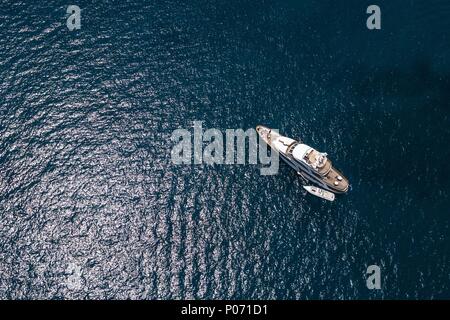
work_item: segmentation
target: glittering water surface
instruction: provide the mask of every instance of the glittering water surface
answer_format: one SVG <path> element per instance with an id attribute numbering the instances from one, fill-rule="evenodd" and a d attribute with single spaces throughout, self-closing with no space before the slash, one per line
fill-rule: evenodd
<path id="1" fill-rule="evenodd" d="M 450 83 L 449 6 L 447 1 L 377 1 L 382 9 L 382 31 L 370 31 L 365 27 L 367 3 L 359 1 L 231 1 L 79 1 L 72 1 L 82 8 L 81 30 L 70 32 L 66 27 L 66 3 L 58 1 L 5 1 L 0 4 L 0 298 L 121 298 L 143 299 L 218 298 L 312 299 L 321 298 L 450 298 L 449 189 L 449 125 Z M 178 128 L 191 128 L 193 121 L 202 119 L 204 128 L 252 128 L 261 123 L 328 153 L 336 166 L 351 180 L 352 190 L 332 203 L 305 194 L 295 173 L 282 163 L 278 176 L 260 176 L 258 166 L 174 166 L 170 162 L 171 132 Z M 382 267 L 382 291 L 367 290 L 365 268 L 373 263 Z"/>

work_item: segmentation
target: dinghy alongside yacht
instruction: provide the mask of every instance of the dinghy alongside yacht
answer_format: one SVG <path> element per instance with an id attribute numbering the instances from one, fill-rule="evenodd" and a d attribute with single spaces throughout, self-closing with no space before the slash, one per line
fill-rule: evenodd
<path id="1" fill-rule="evenodd" d="M 303 188 L 311 194 L 329 201 L 334 201 L 335 199 L 335 194 L 333 193 L 314 186 L 303 186 Z"/>
<path id="2" fill-rule="evenodd" d="M 306 180 L 318 186 L 303 186 L 309 193 L 330 201 L 334 201 L 334 194 L 342 194 L 347 192 L 349 188 L 349 184 L 348 179 L 343 176 L 337 169 L 333 167 L 332 163 L 328 158 L 326 153 L 322 153 L 307 145 L 300 141 L 295 140 L 281 135 L 264 126 L 259 125 L 255 128 L 259 135 L 265 142 L 269 146 L 274 150 L 279 153 L 280 158 L 295 170 L 301 176 Z"/>

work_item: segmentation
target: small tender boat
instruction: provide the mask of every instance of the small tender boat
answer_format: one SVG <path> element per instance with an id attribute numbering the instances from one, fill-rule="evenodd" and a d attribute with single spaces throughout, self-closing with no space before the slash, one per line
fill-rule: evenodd
<path id="1" fill-rule="evenodd" d="M 333 193 L 314 186 L 304 186 L 302 187 L 310 193 L 318 197 L 325 199 L 329 201 L 334 201 L 335 197 L 335 194 Z"/>

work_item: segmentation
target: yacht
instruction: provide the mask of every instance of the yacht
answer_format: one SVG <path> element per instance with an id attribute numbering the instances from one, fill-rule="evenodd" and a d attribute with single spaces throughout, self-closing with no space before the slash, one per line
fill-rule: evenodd
<path id="1" fill-rule="evenodd" d="M 264 126 L 259 125 L 256 128 L 257 133 L 265 142 L 269 146 L 274 150 L 279 153 L 280 158 L 296 171 L 301 177 L 323 189 L 338 194 L 346 193 L 349 188 L 349 182 L 338 170 L 333 167 L 332 162 L 328 159 L 327 154 L 318 151 L 302 142 L 281 135 Z"/>

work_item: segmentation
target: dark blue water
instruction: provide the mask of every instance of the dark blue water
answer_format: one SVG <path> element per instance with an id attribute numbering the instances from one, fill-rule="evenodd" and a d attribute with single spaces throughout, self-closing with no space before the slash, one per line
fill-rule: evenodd
<path id="1" fill-rule="evenodd" d="M 81 29 L 71 32 L 66 28 L 67 1 L 3 1 L 0 5 L 0 298 L 83 298 L 148 299 L 219 298 L 273 299 L 450 298 L 449 180 L 450 96 L 450 6 L 448 1 L 375 1 L 382 9 L 382 30 L 370 32 L 366 27 L 366 8 L 373 1 L 101 1 L 72 1 L 82 9 Z M 202 120 L 204 128 L 252 128 L 261 123 L 328 153 L 336 166 L 350 179 L 352 190 L 332 203 L 304 194 L 296 174 L 282 163 L 278 176 L 260 176 L 259 166 L 175 166 L 170 162 L 171 132 L 178 128 L 190 128 L 195 120 Z M 373 264 L 381 267 L 382 290 L 367 290 L 365 268 Z"/>

